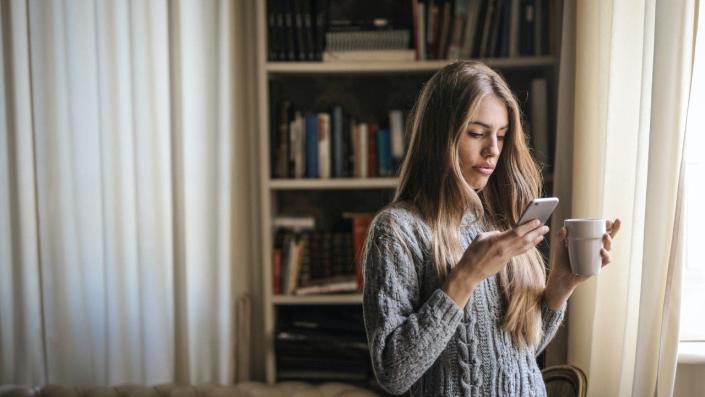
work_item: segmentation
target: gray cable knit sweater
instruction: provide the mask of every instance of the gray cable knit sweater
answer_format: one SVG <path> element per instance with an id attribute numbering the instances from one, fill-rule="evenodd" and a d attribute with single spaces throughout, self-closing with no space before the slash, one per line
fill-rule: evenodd
<path id="1" fill-rule="evenodd" d="M 364 319 L 373 367 L 378 380 L 385 389 L 394 394 L 400 394 L 411 389 L 411 396 L 546 396 L 546 389 L 534 357 L 551 341 L 563 318 L 565 307 L 555 312 L 542 303 L 543 336 L 538 346 L 521 348 L 514 345 L 509 334 L 500 327 L 504 305 L 496 278 L 492 277 L 485 280 L 476 288 L 466 306 L 463 310 L 442 291 L 430 254 L 430 229 L 417 214 L 396 204 L 380 212 L 371 225 L 364 260 Z M 467 214 L 461 223 L 460 236 L 462 248 L 466 248 L 481 230 Z"/>

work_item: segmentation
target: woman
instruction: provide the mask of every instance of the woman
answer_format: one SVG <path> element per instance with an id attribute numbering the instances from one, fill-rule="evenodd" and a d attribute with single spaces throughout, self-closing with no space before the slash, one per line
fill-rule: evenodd
<path id="1" fill-rule="evenodd" d="M 550 229 L 534 220 L 521 225 L 515 223 L 530 200 L 541 195 L 541 174 L 528 149 L 521 124 L 519 107 L 506 83 L 496 72 L 478 62 L 458 62 L 445 67 L 433 76 L 421 92 L 409 121 L 410 147 L 402 168 L 400 184 L 393 202 L 377 215 L 370 229 L 365 254 L 364 318 L 374 370 L 380 384 L 391 393 L 400 394 L 411 389 L 411 396 L 478 396 L 545 395 L 546 391 L 535 357 L 550 341 L 563 319 L 566 301 L 578 285 L 587 278 L 571 274 L 565 243 L 556 252 L 547 281 L 543 259 L 536 247 Z M 604 267 L 610 260 L 609 249 L 620 222 L 608 223 L 601 253 Z M 562 228 L 558 241 L 565 241 L 566 231 Z"/>

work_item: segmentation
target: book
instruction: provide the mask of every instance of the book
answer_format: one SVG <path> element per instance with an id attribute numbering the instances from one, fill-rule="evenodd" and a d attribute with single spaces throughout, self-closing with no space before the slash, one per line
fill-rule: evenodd
<path id="1" fill-rule="evenodd" d="M 417 60 L 426 60 L 426 7 L 422 0 L 413 0 L 413 21 L 414 41 L 416 56 Z"/>
<path id="2" fill-rule="evenodd" d="M 331 130 L 330 115 L 327 113 L 318 113 L 318 163 L 319 167 L 318 172 L 318 176 L 323 179 L 327 179 L 331 177 L 331 149 L 330 128 Z"/>
<path id="3" fill-rule="evenodd" d="M 268 61 L 278 61 L 278 52 L 279 40 L 277 32 L 276 19 L 275 5 L 275 1 L 271 0 L 267 2 L 267 25 L 268 47 Z"/>
<path id="4" fill-rule="evenodd" d="M 392 159 L 391 144 L 390 131 L 387 129 L 380 129 L 376 137 L 377 139 L 378 175 L 382 177 L 388 177 L 392 176 Z"/>
<path id="5" fill-rule="evenodd" d="M 509 43 L 509 57 L 517 57 L 520 55 L 519 46 L 520 19 L 521 7 L 521 0 L 511 0 L 510 9 L 511 7 L 510 14 Z"/>
<path id="6" fill-rule="evenodd" d="M 548 133 L 548 119 L 547 96 L 547 81 L 543 78 L 531 79 L 530 103 L 531 115 L 531 129 L 532 145 L 534 149 L 534 156 L 541 163 L 546 164 L 550 164 L 550 153 Z"/>
<path id="7" fill-rule="evenodd" d="M 290 0 L 292 9 L 292 14 L 294 26 L 294 30 L 296 35 L 297 50 L 296 55 L 296 60 L 301 61 L 306 61 L 308 50 L 306 44 L 305 34 L 304 15 L 305 11 L 303 7 L 306 0 Z"/>
<path id="8" fill-rule="evenodd" d="M 370 123 L 368 126 L 368 138 L 367 167 L 368 172 L 367 177 L 373 178 L 380 175 L 378 166 L 377 143 L 377 139 L 378 127 L 376 123 Z"/>
<path id="9" fill-rule="evenodd" d="M 527 56 L 535 55 L 534 49 L 535 39 L 534 40 L 535 18 L 535 0 L 521 0 L 521 9 L 520 32 L 520 55 Z"/>
<path id="10" fill-rule="evenodd" d="M 281 274 L 282 260 L 281 262 L 282 253 L 281 249 L 273 249 L 272 252 L 272 292 L 275 296 L 281 294 Z"/>
<path id="11" fill-rule="evenodd" d="M 355 274 L 357 282 L 357 288 L 358 292 L 362 292 L 364 283 L 362 266 L 364 250 L 370 225 L 376 214 L 365 212 L 360 213 L 346 212 L 342 214 L 344 219 L 350 219 L 352 223 L 353 246 L 355 270 Z"/>
<path id="12" fill-rule="evenodd" d="M 486 58 L 490 52 L 490 47 L 492 36 L 492 24 L 494 20 L 495 16 L 495 11 L 497 4 L 497 0 L 486 0 L 486 7 L 485 12 L 482 19 L 483 23 L 483 27 L 482 31 L 480 44 L 479 49 L 479 57 Z"/>
<path id="13" fill-rule="evenodd" d="M 452 21 L 451 16 L 451 0 L 443 0 L 440 11 L 439 41 L 436 50 L 435 59 L 446 59 L 446 57 L 449 41 L 449 35 L 451 31 L 451 25 Z"/>
<path id="14" fill-rule="evenodd" d="M 294 293 L 296 295 L 312 295 L 330 293 L 350 293 L 358 290 L 358 281 L 354 275 L 349 277 L 342 277 L 336 276 L 324 279 L 311 280 L 307 286 L 295 288 Z"/>
<path id="15" fill-rule="evenodd" d="M 293 8 L 293 0 L 281 0 L 283 12 L 285 29 L 284 29 L 287 40 L 287 60 L 294 61 L 297 59 L 298 45 L 295 40 L 296 32 Z"/>
<path id="16" fill-rule="evenodd" d="M 438 43 L 440 19 L 440 11 L 438 1 L 440 0 L 429 0 L 427 10 L 427 25 L 426 40 L 427 44 L 426 48 L 427 52 L 427 59 L 434 59 L 437 49 Z"/>
<path id="17" fill-rule="evenodd" d="M 273 226 L 276 228 L 283 228 L 288 229 L 294 231 L 311 230 L 315 229 L 315 218 L 311 216 L 296 217 L 292 216 L 276 216 L 273 221 Z"/>
<path id="18" fill-rule="evenodd" d="M 289 165 L 288 160 L 289 158 L 290 142 L 291 137 L 289 128 L 290 116 L 292 109 L 292 104 L 288 101 L 284 101 L 280 103 L 279 110 L 279 119 L 277 141 L 277 158 L 275 175 L 279 178 L 286 178 L 288 175 Z"/>
<path id="19" fill-rule="evenodd" d="M 366 62 L 370 61 L 385 62 L 399 62 L 414 61 L 416 57 L 415 50 L 405 49 L 380 49 L 376 50 L 356 50 L 334 51 L 326 50 L 323 54 L 323 62 Z"/>
<path id="20" fill-rule="evenodd" d="M 344 136 L 343 130 L 344 126 L 343 111 L 341 106 L 337 105 L 333 108 L 331 120 L 332 138 L 331 136 L 333 160 L 333 177 L 342 177 L 346 176 L 345 171 Z"/>
<path id="21" fill-rule="evenodd" d="M 474 53 L 476 48 L 475 43 L 478 30 L 478 22 L 482 4 L 482 0 L 470 0 L 466 16 L 464 35 L 460 52 L 460 57 L 464 59 L 470 58 Z"/>
<path id="22" fill-rule="evenodd" d="M 455 0 L 455 5 L 453 29 L 447 55 L 447 59 L 454 60 L 460 58 L 463 37 L 464 37 L 465 24 L 467 20 L 467 16 L 469 0 Z"/>
<path id="23" fill-rule="evenodd" d="M 294 138 L 292 142 L 292 153 L 291 153 L 293 173 L 293 178 L 304 178 L 305 176 L 306 157 L 305 120 L 302 114 L 296 111 L 290 127 L 290 132 Z"/>
<path id="24" fill-rule="evenodd" d="M 405 150 L 404 133 L 404 124 L 402 110 L 393 110 L 389 112 L 389 122 L 391 138 L 391 145 L 392 169 L 394 170 L 398 169 L 402 162 Z"/>
<path id="25" fill-rule="evenodd" d="M 325 45 L 325 34 L 327 26 L 328 8 L 328 0 L 314 0 L 313 5 L 315 17 L 314 39 L 315 41 L 315 52 L 314 57 L 316 61 L 322 60 L 322 55 Z"/>
<path id="26" fill-rule="evenodd" d="M 319 160 L 318 149 L 319 145 L 318 140 L 318 119 L 316 115 L 308 112 L 305 117 L 305 160 L 306 178 L 318 178 L 319 173 L 318 158 Z"/>

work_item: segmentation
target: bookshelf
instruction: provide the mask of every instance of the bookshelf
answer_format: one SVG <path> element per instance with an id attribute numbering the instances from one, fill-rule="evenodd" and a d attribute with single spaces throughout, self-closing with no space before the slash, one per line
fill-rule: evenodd
<path id="1" fill-rule="evenodd" d="M 361 310 L 362 296 L 358 293 L 298 296 L 275 294 L 273 288 L 272 254 L 276 238 L 275 219 L 281 215 L 304 214 L 313 210 L 317 220 L 324 219 L 321 227 L 332 227 L 331 222 L 341 222 L 339 215 L 347 211 L 364 211 L 375 212 L 390 200 L 399 180 L 395 176 L 375 177 L 292 178 L 274 174 L 273 129 L 277 128 L 277 101 L 284 99 L 290 100 L 305 109 L 320 111 L 334 104 L 340 104 L 354 113 L 377 116 L 393 109 L 402 109 L 405 118 L 422 85 L 436 71 L 453 60 L 437 59 L 409 61 L 344 62 L 298 61 L 272 61 L 269 49 L 268 9 L 270 1 L 256 1 L 257 90 L 259 178 L 261 238 L 261 271 L 263 283 L 265 366 L 266 380 L 271 383 L 282 379 L 277 367 L 277 331 L 280 320 L 291 321 L 291 318 L 302 314 L 349 312 L 359 317 L 359 325 L 362 325 Z M 547 116 L 543 123 L 548 126 L 549 145 L 546 150 L 552 153 L 555 119 L 560 33 L 561 0 L 538 0 L 546 2 L 550 24 L 545 53 L 537 56 L 487 57 L 477 58 L 501 72 L 515 91 L 525 114 L 530 112 L 529 95 L 534 80 L 539 79 L 545 80 Z M 544 174 L 546 192 L 551 192 L 552 174 L 549 166 Z M 302 0 L 316 2 L 327 2 L 334 8 L 341 0 Z M 374 2 L 343 2 L 348 5 L 353 4 L 361 8 Z M 522 3 L 526 0 L 507 0 L 507 3 Z M 417 2 L 409 0 L 411 7 Z M 499 2 L 503 0 L 477 0 Z"/>
<path id="2" fill-rule="evenodd" d="M 339 62 L 334 63 L 312 62 L 267 62 L 265 68 L 268 73 L 284 73 L 288 74 L 303 73 L 350 73 L 354 74 L 373 73 L 402 73 L 425 72 L 433 72 L 452 62 L 448 60 L 436 60 L 434 61 L 388 62 L 365 63 L 359 62 Z M 483 58 L 483 62 L 494 68 L 507 69 L 520 69 L 555 66 L 557 58 L 550 56 L 541 56 L 537 57 L 497 58 Z"/>

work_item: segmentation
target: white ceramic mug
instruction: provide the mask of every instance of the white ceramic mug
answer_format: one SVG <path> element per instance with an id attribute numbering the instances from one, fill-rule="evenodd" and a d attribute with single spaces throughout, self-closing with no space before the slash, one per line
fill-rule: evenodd
<path id="1" fill-rule="evenodd" d="M 574 274 L 590 276 L 599 274 L 602 266 L 602 260 L 600 252 L 603 247 L 602 238 L 606 231 L 606 219 L 568 219 L 563 222 L 568 232 L 567 241 L 571 270 Z"/>

